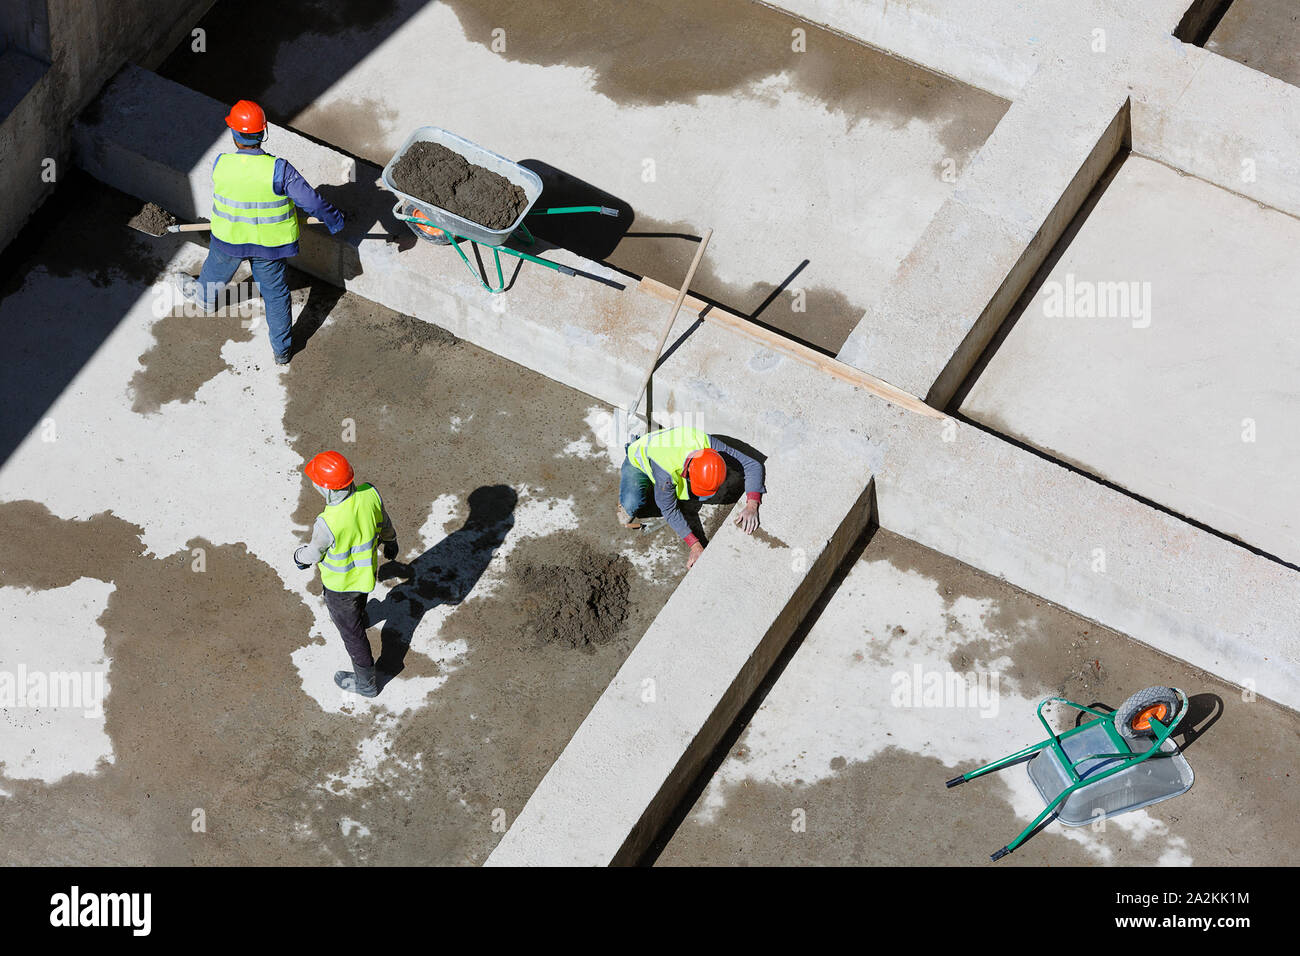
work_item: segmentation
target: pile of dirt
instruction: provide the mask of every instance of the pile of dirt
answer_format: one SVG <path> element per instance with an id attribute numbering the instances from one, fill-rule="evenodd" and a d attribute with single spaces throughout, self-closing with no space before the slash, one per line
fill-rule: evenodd
<path id="1" fill-rule="evenodd" d="M 439 144 L 427 142 L 415 142 L 392 169 L 392 181 L 397 188 L 410 195 L 491 229 L 503 229 L 513 225 L 528 204 L 524 190 L 498 174 L 468 162 L 463 156 Z"/>
<path id="2" fill-rule="evenodd" d="M 160 236 L 164 234 L 168 227 L 177 223 L 177 218 L 151 201 L 144 205 L 139 212 L 127 222 L 130 227 L 155 236 Z"/>
<path id="3" fill-rule="evenodd" d="M 564 535 L 541 539 L 547 546 L 547 553 L 532 560 L 517 561 L 512 564 L 513 575 L 526 592 L 524 603 L 529 619 L 524 636 L 574 648 L 608 644 L 617 636 L 629 614 L 631 563 L 622 555 L 597 552 L 584 541 Z"/>

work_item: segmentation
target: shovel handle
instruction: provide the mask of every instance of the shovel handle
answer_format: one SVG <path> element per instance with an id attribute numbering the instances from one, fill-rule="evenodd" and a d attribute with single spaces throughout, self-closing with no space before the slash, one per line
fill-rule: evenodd
<path id="1" fill-rule="evenodd" d="M 167 226 L 167 232 L 172 233 L 209 231 L 212 227 L 210 222 L 205 223 L 179 224 Z M 313 217 L 310 217 L 305 221 L 309 224 L 320 224 L 322 221 Z"/>

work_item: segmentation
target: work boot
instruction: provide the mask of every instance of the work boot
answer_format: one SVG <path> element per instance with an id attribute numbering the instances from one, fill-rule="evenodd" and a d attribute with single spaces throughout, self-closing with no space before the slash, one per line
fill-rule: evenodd
<path id="1" fill-rule="evenodd" d="M 205 313 L 211 314 L 217 309 L 209 309 L 203 297 L 201 287 L 197 279 L 181 271 L 171 272 L 170 278 L 173 285 L 183 298 L 195 305 Z"/>
<path id="2" fill-rule="evenodd" d="M 348 692 L 355 693 L 363 697 L 373 698 L 380 692 L 376 678 L 376 671 L 374 666 L 367 667 L 355 666 L 355 672 L 343 671 L 336 672 L 334 679 L 337 686 Z"/>

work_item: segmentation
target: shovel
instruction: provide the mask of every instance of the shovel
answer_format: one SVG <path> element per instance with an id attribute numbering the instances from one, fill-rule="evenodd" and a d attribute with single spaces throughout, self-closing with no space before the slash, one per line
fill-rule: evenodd
<path id="1" fill-rule="evenodd" d="M 625 441 L 630 437 L 633 426 L 643 422 L 648 430 L 653 427 L 648 408 L 644 416 L 637 416 L 637 410 L 649 387 L 654 372 L 667 339 L 686 298 L 691 283 L 713 233 L 712 227 L 705 231 L 674 302 L 644 379 L 631 404 L 624 410 L 619 410 L 617 424 L 619 436 Z M 613 450 L 621 453 L 620 442 L 616 442 Z"/>
<path id="2" fill-rule="evenodd" d="M 149 202 L 144 205 L 139 213 L 127 222 L 128 226 L 152 237 L 160 237 L 170 233 L 197 232 L 211 230 L 211 222 L 204 223 L 180 224 L 176 222 L 176 217 L 156 204 Z M 307 219 L 307 223 L 320 223 L 321 221 L 313 217 Z"/>

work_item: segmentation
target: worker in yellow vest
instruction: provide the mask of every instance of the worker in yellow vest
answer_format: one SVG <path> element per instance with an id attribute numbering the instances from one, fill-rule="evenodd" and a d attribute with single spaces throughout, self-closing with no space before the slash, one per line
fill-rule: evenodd
<path id="1" fill-rule="evenodd" d="M 642 519 L 650 515 L 655 507 L 688 547 L 687 568 L 691 568 L 703 552 L 704 545 L 690 529 L 678 503 L 692 498 L 707 499 L 716 494 L 725 482 L 727 472 L 726 457 L 733 460 L 743 468 L 746 503 L 734 522 L 748 535 L 759 528 L 759 505 L 765 492 L 763 463 L 699 429 L 687 427 L 677 427 L 653 432 L 628 443 L 620 479 L 619 519 L 627 529 L 641 529 L 647 525 Z"/>
<path id="2" fill-rule="evenodd" d="M 337 234 L 344 226 L 343 214 L 309 185 L 289 162 L 266 153 L 261 147 L 267 128 L 265 113 L 254 101 L 240 100 L 225 119 L 238 150 L 218 156 L 212 169 L 213 197 L 209 254 L 197 280 L 184 273 L 173 273 L 173 281 L 183 295 L 206 312 L 216 311 L 218 294 L 236 272 L 242 260 L 247 259 L 265 305 L 268 332 L 276 365 L 287 365 L 293 352 L 289 289 L 285 277 L 285 261 L 298 253 L 299 228 L 297 207 L 325 223 L 331 234 Z"/>
<path id="3" fill-rule="evenodd" d="M 380 690 L 370 644 L 366 634 L 365 606 L 369 594 L 376 585 L 377 553 L 382 543 L 385 560 L 394 560 L 399 552 L 395 533 L 378 492 L 369 484 L 355 485 L 353 469 L 345 457 L 333 450 L 317 454 L 303 470 L 327 504 L 315 523 L 310 543 L 295 550 L 294 561 L 300 570 L 319 563 L 325 603 L 333 622 L 339 631 L 355 670 L 336 672 L 334 682 L 343 690 L 374 698 Z"/>

